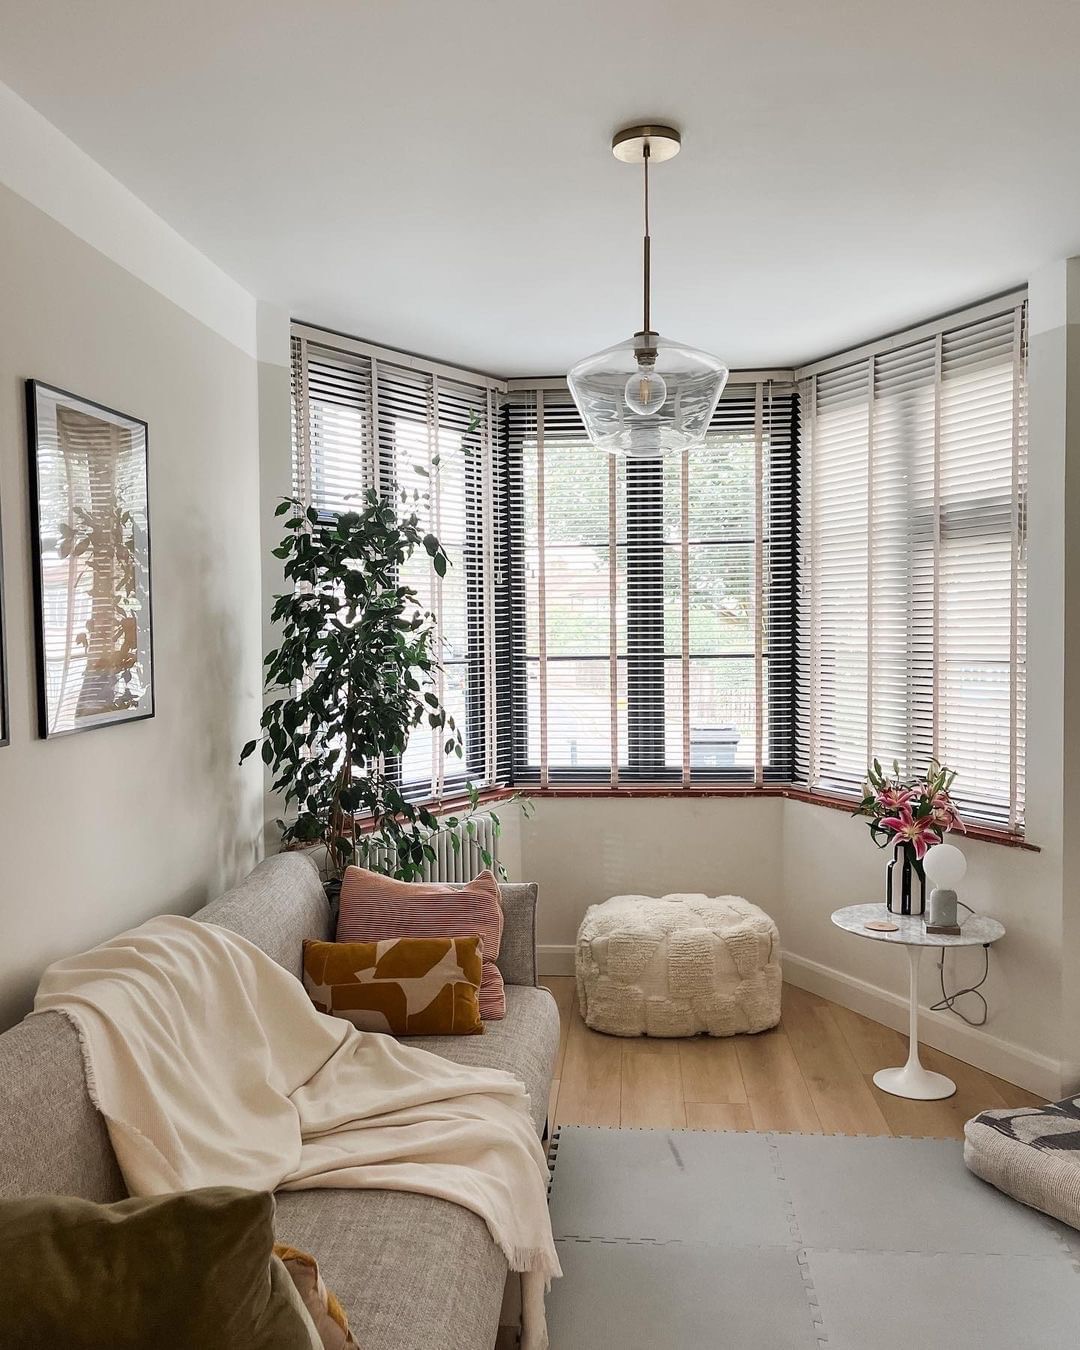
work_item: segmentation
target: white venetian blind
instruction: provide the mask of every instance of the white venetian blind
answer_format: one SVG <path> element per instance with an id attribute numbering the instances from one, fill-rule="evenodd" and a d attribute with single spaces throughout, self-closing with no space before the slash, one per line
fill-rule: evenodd
<path id="1" fill-rule="evenodd" d="M 839 358 L 816 370 L 801 386 L 803 421 L 800 463 L 797 777 L 813 789 L 858 794 L 869 758 L 898 761 L 904 773 L 918 773 L 933 756 L 957 771 L 956 792 L 971 818 L 1019 831 L 1023 820 L 1025 565 L 1023 514 L 1026 462 L 1024 306 L 1018 303 L 949 325 L 906 343 L 901 338 L 856 360 Z"/>
<path id="2" fill-rule="evenodd" d="M 492 564 L 499 550 L 505 511 L 504 480 L 496 447 L 495 391 L 491 381 L 410 358 L 401 358 L 352 340 L 337 339 L 295 326 L 293 342 L 293 411 L 295 484 L 300 496 L 321 511 L 332 513 L 356 507 L 365 489 L 373 488 L 404 512 L 416 511 L 423 530 L 437 535 L 450 561 L 445 577 L 437 577 L 426 553 L 419 550 L 404 568 L 401 580 L 416 589 L 420 605 L 436 616 L 439 666 L 434 689 L 463 734 L 465 757 L 445 753 L 443 738 L 425 725 L 415 730 L 399 766 L 402 784 L 411 796 L 427 798 L 459 792 L 467 780 L 480 787 L 499 779 L 499 730 L 496 702 L 496 591 L 499 578 Z"/>
<path id="3" fill-rule="evenodd" d="M 576 410 L 564 389 L 514 391 L 507 406 L 510 604 L 516 641 L 513 707 L 514 773 L 516 781 L 605 783 L 735 781 L 755 783 L 790 779 L 792 747 L 794 395 L 766 385 L 742 385 L 726 390 L 702 448 L 649 461 L 629 461 L 600 453 L 588 443 Z"/>

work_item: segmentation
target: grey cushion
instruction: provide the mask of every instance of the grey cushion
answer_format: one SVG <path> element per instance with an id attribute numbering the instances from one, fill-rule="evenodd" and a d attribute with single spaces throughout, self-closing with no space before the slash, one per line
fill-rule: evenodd
<path id="1" fill-rule="evenodd" d="M 54 1011 L 32 1016 L 0 1036 L 0 1197 L 15 1198 L 39 1194 L 70 1195 L 105 1204 L 126 1198 L 127 1192 L 111 1147 L 104 1120 L 91 1103 L 85 1081 L 82 1055 L 76 1030 L 66 1017 Z"/>
<path id="2" fill-rule="evenodd" d="M 538 891 L 536 883 L 505 883 L 500 885 L 500 899 L 504 914 L 504 929 L 500 947 L 500 955 L 496 962 L 507 984 L 535 986 L 537 982 L 535 929 L 535 915 Z"/>
<path id="3" fill-rule="evenodd" d="M 305 938 L 328 940 L 331 936 L 330 910 L 315 862 L 307 853 L 289 852 L 272 856 L 261 862 L 242 883 L 193 915 L 196 919 L 224 927 L 249 940 L 291 973 L 302 979 L 302 943 Z"/>
<path id="4" fill-rule="evenodd" d="M 358 1344 L 366 1350 L 487 1350 L 495 1344 L 507 1268 L 506 1262 L 489 1235 L 484 1221 L 470 1211 L 442 1200 L 417 1194 L 381 1191 L 316 1190 L 278 1193 L 277 1238 L 314 1255 L 327 1286 L 341 1299 Z"/>
<path id="5" fill-rule="evenodd" d="M 484 1034 L 477 1036 L 402 1038 L 402 1043 L 432 1052 L 457 1063 L 506 1070 L 523 1082 L 530 1097 L 532 1113 L 538 1134 L 543 1131 L 548 1105 L 548 1097 L 560 1036 L 559 1013 L 554 999 L 547 989 L 511 985 L 506 988 L 506 1017 L 499 1021 L 484 1021 Z"/>

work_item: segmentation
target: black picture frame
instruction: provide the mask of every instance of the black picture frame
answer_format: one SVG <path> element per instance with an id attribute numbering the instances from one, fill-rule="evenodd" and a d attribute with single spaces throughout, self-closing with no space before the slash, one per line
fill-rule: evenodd
<path id="1" fill-rule="evenodd" d="M 149 476 L 149 435 L 146 421 L 33 378 L 25 383 L 39 732 L 43 740 L 154 717 L 155 711 Z M 95 567 L 96 552 L 106 560 Z"/>

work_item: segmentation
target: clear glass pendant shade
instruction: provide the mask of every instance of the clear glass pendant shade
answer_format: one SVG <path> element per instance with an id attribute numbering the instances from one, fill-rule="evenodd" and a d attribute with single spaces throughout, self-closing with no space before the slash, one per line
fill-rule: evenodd
<path id="1" fill-rule="evenodd" d="M 568 385 L 592 443 L 608 452 L 635 458 L 649 458 L 701 444 L 729 375 L 727 366 L 711 355 L 651 333 L 642 333 L 579 362 L 568 372 Z"/>

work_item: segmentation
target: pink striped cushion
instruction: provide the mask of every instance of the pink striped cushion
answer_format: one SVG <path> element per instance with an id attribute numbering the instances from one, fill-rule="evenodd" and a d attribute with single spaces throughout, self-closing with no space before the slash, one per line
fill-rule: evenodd
<path id="1" fill-rule="evenodd" d="M 353 865 L 346 869 L 342 884 L 336 938 L 337 942 L 367 942 L 409 937 L 462 937 L 480 935 L 483 949 L 483 974 L 479 995 L 480 1018 L 495 1021 L 505 1016 L 505 994 L 502 976 L 494 962 L 499 954 L 503 923 L 498 886 L 492 872 L 487 869 L 466 885 L 402 882 Z"/>

